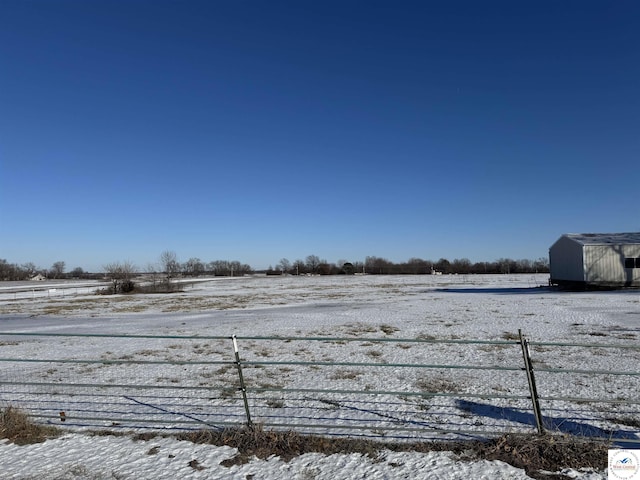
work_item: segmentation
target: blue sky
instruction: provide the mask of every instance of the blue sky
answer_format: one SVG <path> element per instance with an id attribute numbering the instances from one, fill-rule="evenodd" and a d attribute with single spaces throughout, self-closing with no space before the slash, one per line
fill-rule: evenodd
<path id="1" fill-rule="evenodd" d="M 640 161 L 640 3 L 633 1 L 454 1 L 448 2 L 334 1 L 105 1 L 5 0 L 0 3 L 0 257 L 12 263 L 33 262 L 46 269 L 59 259 L 71 268 L 99 271 L 108 262 L 129 260 L 141 267 L 158 260 L 162 251 L 174 250 L 182 262 L 190 258 L 239 260 L 259 269 L 312 254 L 332 262 L 342 259 L 358 261 L 371 254 L 398 262 L 411 258 L 489 261 L 504 257 L 534 259 L 547 256 L 549 245 L 566 232 L 620 232 L 640 230 L 638 171 Z"/>

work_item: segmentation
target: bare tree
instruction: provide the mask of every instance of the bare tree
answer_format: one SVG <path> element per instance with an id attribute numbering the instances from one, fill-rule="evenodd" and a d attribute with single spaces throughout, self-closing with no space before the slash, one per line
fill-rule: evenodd
<path id="1" fill-rule="evenodd" d="M 321 260 L 319 264 L 318 263 L 317 272 L 321 275 L 327 275 L 336 274 L 339 270 L 335 264 L 331 264 L 327 262 L 325 261 L 327 260 Z"/>
<path id="2" fill-rule="evenodd" d="M 496 261 L 496 265 L 497 263 L 499 269 L 499 273 L 506 274 L 514 273 L 515 268 L 516 264 L 513 260 L 506 258 L 501 258 L 497 260 Z"/>
<path id="3" fill-rule="evenodd" d="M 36 275 L 38 269 L 35 264 L 31 262 L 27 262 L 20 267 L 24 271 L 27 278 L 30 278 Z"/>
<path id="4" fill-rule="evenodd" d="M 286 258 L 282 258 L 276 266 L 276 269 L 281 271 L 282 273 L 286 273 L 290 271 L 291 269 L 291 262 Z"/>
<path id="5" fill-rule="evenodd" d="M 148 263 L 145 269 L 147 276 L 152 282 L 152 291 L 156 291 L 161 276 L 158 271 L 159 269 L 158 265 L 154 263 Z"/>
<path id="6" fill-rule="evenodd" d="M 209 271 L 213 272 L 217 276 L 225 276 L 231 274 L 231 266 L 229 261 L 223 260 L 216 260 L 208 263 L 208 267 Z"/>
<path id="7" fill-rule="evenodd" d="M 317 273 L 320 263 L 323 263 L 318 256 L 314 255 L 310 255 L 306 257 L 306 266 L 308 270 L 312 273 Z"/>
<path id="8" fill-rule="evenodd" d="M 432 267 L 430 263 L 420 258 L 412 257 L 406 263 L 403 267 L 403 271 L 407 273 L 416 274 L 422 274 L 429 273 Z"/>
<path id="9" fill-rule="evenodd" d="M 62 278 L 64 274 L 65 268 L 65 262 L 63 261 L 56 261 L 52 266 L 50 270 L 50 274 L 54 279 Z"/>
<path id="10" fill-rule="evenodd" d="M 241 276 L 252 272 L 252 268 L 247 264 L 243 264 L 236 260 L 232 261 L 226 260 L 218 260 L 207 263 L 207 270 L 217 276 Z"/>
<path id="11" fill-rule="evenodd" d="M 201 275 L 204 271 L 204 265 L 202 261 L 198 258 L 190 258 L 183 266 L 183 270 L 185 274 L 193 276 L 197 276 Z"/>
<path id="12" fill-rule="evenodd" d="M 168 279 L 175 277 L 179 273 L 180 269 L 180 265 L 177 259 L 177 256 L 175 252 L 167 250 L 162 253 L 160 257 L 160 262 L 165 273 Z"/>
<path id="13" fill-rule="evenodd" d="M 391 273 L 391 269 L 393 265 L 390 261 L 384 258 L 380 258 L 375 256 L 367 256 L 365 259 L 366 271 L 367 273 L 382 274 L 387 274 Z"/>
<path id="14" fill-rule="evenodd" d="M 533 265 L 536 273 L 541 272 L 549 272 L 550 265 L 549 262 L 549 258 L 547 257 L 542 257 L 535 261 Z"/>
<path id="15" fill-rule="evenodd" d="M 356 262 L 351 262 L 353 263 L 354 273 L 365 273 L 365 267 L 364 262 L 358 261 L 354 261 Z"/>
<path id="16" fill-rule="evenodd" d="M 112 283 L 112 293 L 126 292 L 130 292 L 133 290 L 134 286 L 132 279 L 137 268 L 130 262 L 126 260 L 124 263 L 114 262 L 106 265 L 102 268 Z"/>
<path id="17" fill-rule="evenodd" d="M 16 265 L 8 263 L 6 259 L 0 259 L 0 280 L 14 280 L 16 275 Z"/>
<path id="18" fill-rule="evenodd" d="M 293 264 L 292 269 L 295 270 L 295 274 L 298 275 L 306 273 L 306 265 L 304 261 L 300 259 L 297 259 Z"/>
<path id="19" fill-rule="evenodd" d="M 451 266 L 451 264 L 449 260 L 444 258 L 440 258 L 434 265 L 433 267 L 436 271 L 441 273 L 446 274 L 452 273 Z"/>
<path id="20" fill-rule="evenodd" d="M 456 273 L 463 274 L 467 274 L 471 272 L 472 265 L 469 259 L 465 258 L 459 259 L 454 259 L 451 265 L 452 271 Z"/>
<path id="21" fill-rule="evenodd" d="M 81 278 L 84 274 L 84 270 L 80 267 L 75 267 L 70 273 L 72 277 L 77 278 Z"/>

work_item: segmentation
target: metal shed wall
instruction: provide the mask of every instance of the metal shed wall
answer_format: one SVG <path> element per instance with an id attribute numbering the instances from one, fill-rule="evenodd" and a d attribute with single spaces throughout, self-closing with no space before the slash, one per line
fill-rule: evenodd
<path id="1" fill-rule="evenodd" d="M 583 246 L 574 240 L 565 236 L 563 236 L 551 246 L 549 251 L 550 269 L 550 277 L 551 283 L 574 282 L 585 282 L 585 272 L 583 260 Z"/>
<path id="2" fill-rule="evenodd" d="M 588 285 L 607 286 L 640 286 L 640 268 L 625 268 L 625 258 L 640 257 L 640 245 L 634 244 L 620 245 L 584 245 L 585 276 L 584 280 Z"/>

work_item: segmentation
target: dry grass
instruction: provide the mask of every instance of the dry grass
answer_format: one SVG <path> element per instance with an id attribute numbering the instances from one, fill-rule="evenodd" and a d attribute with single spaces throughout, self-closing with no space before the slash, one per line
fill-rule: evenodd
<path id="1" fill-rule="evenodd" d="M 343 328 L 347 329 L 346 330 L 345 334 L 353 336 L 358 336 L 377 332 L 378 331 L 377 327 L 360 322 L 355 323 L 345 324 Z"/>
<path id="2" fill-rule="evenodd" d="M 133 440 L 150 440 L 157 436 L 171 437 L 196 443 L 232 447 L 238 449 L 238 455 L 221 463 L 228 466 L 246 463 L 253 457 L 266 459 L 274 455 L 286 461 L 306 453 L 319 453 L 327 455 L 359 453 L 378 460 L 386 450 L 397 452 L 409 451 L 413 452 L 450 451 L 458 455 L 462 461 L 472 461 L 480 459 L 499 460 L 525 470 L 528 475 L 536 479 L 561 478 L 547 472 L 558 472 L 565 468 L 602 470 L 607 461 L 608 444 L 601 442 L 588 441 L 565 435 L 505 435 L 489 441 L 451 442 L 429 442 L 399 443 L 347 438 L 330 438 L 312 435 L 305 435 L 290 431 L 266 431 L 260 424 L 249 427 L 240 427 L 221 430 L 203 430 L 175 435 L 142 434 L 135 436 Z M 58 428 L 34 424 L 23 411 L 8 406 L 0 412 L 0 437 L 20 445 L 43 442 L 60 434 Z M 157 450 L 151 449 L 148 454 L 156 454 Z"/>
<path id="3" fill-rule="evenodd" d="M 375 457 L 380 445 L 374 442 L 349 439 L 332 439 L 319 436 L 303 435 L 292 431 L 282 432 L 265 430 L 259 425 L 255 425 L 249 428 L 232 428 L 219 431 L 206 430 L 181 434 L 176 437 L 180 440 L 185 440 L 199 443 L 230 446 L 238 449 L 238 455 L 222 463 L 225 467 L 246 463 L 254 456 L 263 459 L 276 455 L 286 462 L 305 453 L 317 452 L 329 455 L 336 453 L 361 453 Z"/>
<path id="4" fill-rule="evenodd" d="M 608 421 L 619 424 L 637 428 L 640 428 L 640 418 L 639 418 L 628 416 L 629 417 L 625 417 L 617 418 L 613 417 L 607 418 Z"/>
<path id="5" fill-rule="evenodd" d="M 329 378 L 335 380 L 354 380 L 358 378 L 363 375 L 363 372 L 347 369 L 339 369 L 333 373 Z"/>
<path id="6" fill-rule="evenodd" d="M 137 313 L 146 311 L 152 308 L 167 312 L 183 312 L 215 310 L 242 309 L 253 303 L 260 303 L 276 305 L 286 303 L 274 295 L 245 295 L 239 294 L 218 296 L 185 294 L 179 286 L 177 290 L 166 292 L 147 292 L 139 290 L 129 294 L 107 295 L 93 296 L 86 298 L 79 298 L 62 296 L 44 299 L 36 304 L 30 301 L 23 300 L 0 304 L 0 314 L 20 313 L 27 312 L 33 315 L 76 315 L 84 313 L 89 313 L 93 315 L 101 315 L 111 313 Z"/>
<path id="7" fill-rule="evenodd" d="M 520 338 L 518 334 L 511 332 L 503 332 L 503 334 L 501 336 L 502 339 L 506 340 L 510 340 L 515 341 L 520 340 Z"/>
<path id="8" fill-rule="evenodd" d="M 600 471 L 607 465 L 608 451 L 609 446 L 604 443 L 578 439 L 574 437 L 545 435 L 541 436 L 505 435 L 490 442 L 477 444 L 474 449 L 475 457 L 490 460 L 499 460 L 525 470 L 529 476 L 538 479 L 567 478 L 563 476 L 548 475 L 543 472 L 557 472 L 565 468 L 590 468 Z"/>
<path id="9" fill-rule="evenodd" d="M 380 326 L 380 330 L 387 335 L 391 335 L 396 332 L 400 330 L 399 328 L 385 324 L 384 324 Z"/>
<path id="10" fill-rule="evenodd" d="M 457 393 L 461 391 L 460 387 L 456 384 L 443 377 L 424 377 L 417 380 L 414 385 L 419 391 L 423 393 L 423 396 L 432 396 L 439 393 Z"/>
<path id="11" fill-rule="evenodd" d="M 60 435 L 60 431 L 56 427 L 40 425 L 32 422 L 24 412 L 16 408 L 10 406 L 0 411 L 0 438 L 9 440 L 9 441 L 18 445 L 24 445 L 44 442 L 46 439 L 55 437 Z"/>
<path id="12" fill-rule="evenodd" d="M 275 455 L 286 461 L 306 453 L 321 453 L 326 455 L 359 453 L 377 459 L 387 450 L 397 452 L 408 451 L 425 453 L 431 451 L 451 451 L 460 456 L 461 460 L 473 461 L 478 459 L 499 460 L 525 470 L 529 476 L 538 479 L 549 479 L 555 476 L 544 472 L 558 472 L 565 468 L 602 470 L 607 461 L 608 444 L 582 440 L 567 436 L 543 435 L 505 435 L 489 441 L 393 443 L 347 438 L 329 438 L 311 435 L 303 435 L 292 431 L 282 432 L 265 430 L 259 425 L 217 431 L 205 430 L 177 435 L 178 439 L 207 444 L 231 446 L 238 449 L 238 454 L 222 464 L 228 466 L 246 463 L 254 456 L 263 459 Z"/>

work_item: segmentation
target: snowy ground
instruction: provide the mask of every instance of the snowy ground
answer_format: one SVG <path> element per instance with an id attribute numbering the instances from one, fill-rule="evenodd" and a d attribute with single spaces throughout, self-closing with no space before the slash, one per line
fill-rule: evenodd
<path id="1" fill-rule="evenodd" d="M 503 275 L 499 276 L 408 276 L 270 277 L 218 278 L 194 284 L 179 294 L 147 296 L 91 296 L 72 284 L 54 286 L 56 295 L 36 296 L 0 288 L 0 332 L 26 332 L 200 336 L 225 337 L 215 341 L 148 340 L 7 336 L 0 338 L 0 358 L 199 360 L 230 361 L 230 336 L 340 337 L 349 341 L 323 342 L 240 340 L 241 355 L 248 361 L 298 360 L 328 362 L 358 362 L 520 366 L 521 354 L 516 346 L 493 345 L 376 343 L 357 339 L 378 338 L 395 339 L 512 340 L 520 328 L 533 344 L 531 351 L 536 368 L 586 369 L 608 371 L 635 371 L 640 358 L 638 349 L 535 346 L 535 342 L 594 343 L 637 347 L 640 336 L 640 291 L 566 293 L 546 289 L 547 275 Z M 306 454 L 287 463 L 276 458 L 225 468 L 219 463 L 235 454 L 232 448 L 197 445 L 163 439 L 135 442 L 127 437 L 90 437 L 76 431 L 35 446 L 0 445 L 0 470 L 5 478 L 72 478 L 296 478 L 529 478 L 521 471 L 499 462 L 464 462 L 449 453 L 390 453 L 375 461 L 363 456 Z M 247 384 L 288 389 L 328 388 L 413 392 L 438 387 L 453 396 L 393 398 L 393 407 L 384 406 L 385 397 L 336 406 L 334 396 L 312 399 L 267 392 L 251 404 L 258 421 L 308 423 L 317 411 L 335 422 L 354 417 L 371 423 L 373 434 L 382 434 L 386 422 L 379 413 L 383 408 L 412 424 L 470 430 L 532 431 L 533 419 L 527 402 L 490 396 L 528 394 L 523 373 L 510 371 L 413 369 L 384 367 L 351 367 L 255 366 L 246 370 Z M 204 380 L 236 378 L 234 371 L 223 366 L 190 366 L 156 372 L 138 366 L 102 365 L 98 367 L 4 363 L 2 381 L 91 381 L 138 383 L 201 384 Z M 640 437 L 627 420 L 638 417 L 638 405 L 575 402 L 570 400 L 543 402 L 543 414 L 552 427 L 565 432 L 593 435 L 607 433 L 634 441 Z M 538 389 L 541 396 L 637 400 L 637 377 L 547 373 L 538 373 Z M 15 404 L 38 392 L 32 389 L 16 393 L 14 387 L 2 386 L 0 404 Z M 222 396 L 213 401 L 217 410 L 242 415 L 242 405 Z M 568 472 L 583 479 L 606 478 L 605 464 L 601 473 Z M 484 393 L 489 399 L 472 397 Z"/>

